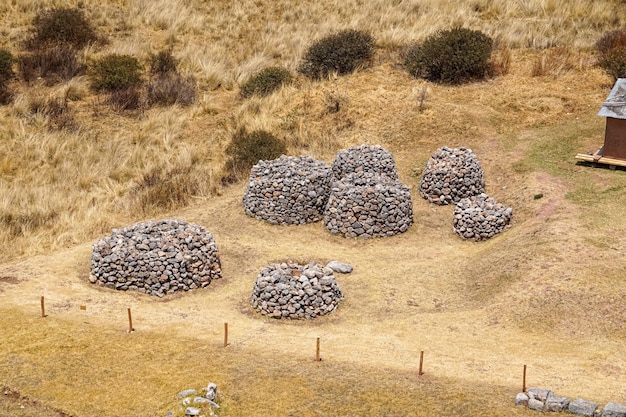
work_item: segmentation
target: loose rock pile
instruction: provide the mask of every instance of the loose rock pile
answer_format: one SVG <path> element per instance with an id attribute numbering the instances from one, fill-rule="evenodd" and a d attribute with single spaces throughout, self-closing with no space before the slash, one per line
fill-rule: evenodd
<path id="1" fill-rule="evenodd" d="M 413 224 L 413 214 L 411 197 L 409 188 L 397 180 L 381 174 L 366 172 L 354 172 L 333 183 L 324 219 L 324 225 L 332 233 L 341 234 L 347 237 L 379 237 L 390 236 L 404 232 Z"/>
<path id="2" fill-rule="evenodd" d="M 515 399 L 515 405 L 526 406 L 530 409 L 541 412 L 567 412 L 575 415 L 593 417 L 591 416 L 606 417 L 626 417 L 626 406 L 612 402 L 607 403 L 604 409 L 600 409 L 597 403 L 579 398 L 571 401 L 566 397 L 559 397 L 554 395 L 553 391 L 547 389 L 533 388 L 529 388 L 527 392 L 518 393 Z"/>
<path id="3" fill-rule="evenodd" d="M 246 214 L 261 220 L 265 220 L 273 224 L 301 224 L 318 221 L 322 219 L 328 197 L 331 182 L 329 165 L 307 156 L 295 157 L 284 155 L 277 159 L 269 161 L 259 161 L 251 170 L 248 184 L 243 197 L 243 206 Z"/>
<path id="4" fill-rule="evenodd" d="M 464 198 L 483 193 L 485 184 L 483 171 L 477 158 L 471 150 L 463 147 L 459 148 L 449 148 L 445 146 L 436 150 L 428 161 L 422 175 L 419 186 L 420 195 L 433 204 L 444 205 L 455 203 Z"/>
<path id="5" fill-rule="evenodd" d="M 119 290 L 134 290 L 159 297 L 179 291 L 185 291 L 208 286 L 213 279 L 221 278 L 220 254 L 212 234 L 203 227 L 180 220 L 162 220 L 155 222 L 139 223 L 123 229 L 114 229 L 109 237 L 102 238 L 95 243 L 92 250 L 90 282 Z"/>
<path id="6" fill-rule="evenodd" d="M 334 311 L 343 297 L 340 287 L 337 283 L 332 269 L 313 262 L 307 265 L 300 265 L 294 262 L 287 262 L 278 264 L 272 264 L 264 268 L 258 276 L 250 296 L 250 302 L 252 307 L 264 315 L 279 319 L 309 319 L 328 314 Z"/>
<path id="7" fill-rule="evenodd" d="M 182 413 L 184 407 L 184 416 L 201 416 L 218 417 L 213 410 L 217 410 L 221 407 L 217 404 L 219 392 L 215 383 L 210 382 L 207 387 L 203 389 L 199 392 L 195 389 L 187 389 L 178 393 L 178 399 L 182 400 L 179 408 Z M 181 414 L 170 411 L 165 414 L 165 417 L 171 417 Z"/>
<path id="8" fill-rule="evenodd" d="M 512 215 L 512 209 L 504 205 L 499 203 L 493 198 L 484 193 L 479 194 L 479 195 L 461 199 L 456 205 L 454 212 L 453 228 L 455 232 L 465 239 L 472 239 L 476 241 L 484 240 L 490 238 L 508 228 Z"/>
<path id="9" fill-rule="evenodd" d="M 383 174 L 393 179 L 397 179 L 398 175 L 396 166 L 392 154 L 379 145 L 359 145 L 351 148 L 340 150 L 336 156 L 332 166 L 332 171 L 333 181 L 339 180 L 348 174 L 353 173 L 361 173 L 366 172 Z"/>

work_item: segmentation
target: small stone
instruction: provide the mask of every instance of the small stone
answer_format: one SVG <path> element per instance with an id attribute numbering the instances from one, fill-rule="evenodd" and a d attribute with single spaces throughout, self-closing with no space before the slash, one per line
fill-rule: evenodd
<path id="1" fill-rule="evenodd" d="M 185 410 L 185 416 L 199 416 L 201 412 L 201 409 L 196 407 L 187 407 Z"/>
<path id="2" fill-rule="evenodd" d="M 569 404 L 568 411 L 573 414 L 584 416 L 592 417 L 594 414 L 599 404 L 579 398 L 577 398 Z"/>
<path id="3" fill-rule="evenodd" d="M 337 261 L 330 261 L 326 266 L 331 269 L 335 272 L 343 273 L 344 274 L 351 273 L 353 269 L 352 265 L 343 262 Z"/>
<path id="4" fill-rule="evenodd" d="M 515 398 L 515 405 L 518 406 L 526 406 L 528 405 L 529 397 L 524 393 L 518 393 Z"/>
<path id="5" fill-rule="evenodd" d="M 626 417 L 626 406 L 612 402 L 608 402 L 604 408 L 602 413 L 602 417 Z"/>
<path id="6" fill-rule="evenodd" d="M 197 391 L 194 389 L 188 389 L 178 393 L 178 398 L 182 398 L 196 394 Z"/>

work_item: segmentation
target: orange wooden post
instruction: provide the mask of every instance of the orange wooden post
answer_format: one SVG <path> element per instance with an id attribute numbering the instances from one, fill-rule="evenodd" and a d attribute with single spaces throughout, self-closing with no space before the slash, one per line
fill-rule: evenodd
<path id="1" fill-rule="evenodd" d="M 129 327 L 128 333 L 132 333 L 134 330 L 132 323 L 131 307 L 127 309 L 128 313 Z"/>
<path id="2" fill-rule="evenodd" d="M 522 392 L 526 392 L 526 373 L 527 367 L 525 364 L 523 367 L 523 385 Z"/>
<path id="3" fill-rule="evenodd" d="M 227 347 L 228 345 L 228 324 L 226 321 L 224 324 L 224 347 Z"/>
<path id="4" fill-rule="evenodd" d="M 321 338 L 317 337 L 316 342 L 316 355 L 315 360 L 317 361 L 321 361 L 320 352 L 320 339 Z"/>
<path id="5" fill-rule="evenodd" d="M 44 296 L 41 296 L 41 317 L 44 318 L 45 316 L 45 305 Z"/>
<path id="6" fill-rule="evenodd" d="M 419 372 L 418 373 L 419 376 L 423 375 L 423 365 L 424 351 L 421 351 L 420 356 Z"/>

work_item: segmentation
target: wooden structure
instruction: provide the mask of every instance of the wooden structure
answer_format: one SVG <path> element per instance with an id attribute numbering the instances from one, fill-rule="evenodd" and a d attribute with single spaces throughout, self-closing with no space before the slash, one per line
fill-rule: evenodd
<path id="1" fill-rule="evenodd" d="M 619 78 L 616 82 L 598 114 L 600 116 L 606 117 L 606 124 L 604 144 L 595 154 L 577 154 L 575 158 L 583 161 L 603 164 L 611 166 L 622 166 L 626 167 L 626 78 Z"/>

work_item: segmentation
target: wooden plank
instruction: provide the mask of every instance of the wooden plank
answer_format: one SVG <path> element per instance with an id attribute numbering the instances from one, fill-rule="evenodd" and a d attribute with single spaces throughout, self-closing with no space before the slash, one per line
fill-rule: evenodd
<path id="1" fill-rule="evenodd" d="M 577 154 L 574 158 L 588 162 L 593 162 L 608 165 L 612 165 L 626 167 L 626 160 L 622 160 L 611 158 L 603 157 L 597 158 L 597 156 L 586 154 Z"/>

